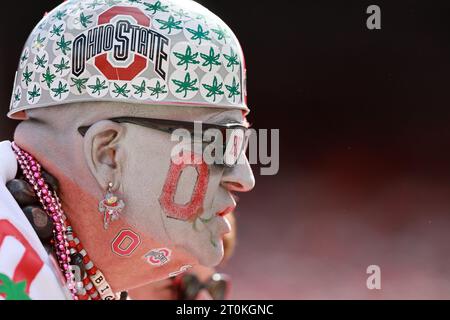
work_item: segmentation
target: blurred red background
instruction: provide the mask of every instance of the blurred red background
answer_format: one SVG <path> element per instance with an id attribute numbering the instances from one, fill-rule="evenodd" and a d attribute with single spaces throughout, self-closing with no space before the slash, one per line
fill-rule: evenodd
<path id="1" fill-rule="evenodd" d="M 448 39 L 450 4 L 424 1 L 376 1 L 382 11 L 382 30 L 368 31 L 365 25 L 367 1 L 296 1 L 258 1 L 215 0 L 201 2 L 223 18 L 235 32 L 243 45 L 248 67 L 249 101 L 252 111 L 248 118 L 255 128 L 280 128 L 280 172 L 275 176 L 260 176 L 258 167 L 254 166 L 257 184 L 253 192 L 241 195 L 237 212 L 238 226 L 238 245 L 235 255 L 224 268 L 234 279 L 232 297 L 239 299 L 309 299 L 450 298 L 450 131 L 449 127 L 450 43 Z M 2 103 L 0 139 L 11 139 L 15 122 L 6 119 L 15 67 L 27 35 L 43 14 L 60 2 L 23 0 L 23 9 L 2 19 L 0 57 L 0 98 Z M 382 290 L 368 290 L 366 268 L 373 264 L 381 266 Z"/>

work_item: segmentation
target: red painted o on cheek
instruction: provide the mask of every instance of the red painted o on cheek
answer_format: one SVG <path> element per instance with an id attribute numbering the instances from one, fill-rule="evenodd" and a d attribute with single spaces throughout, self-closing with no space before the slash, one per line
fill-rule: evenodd
<path id="1" fill-rule="evenodd" d="M 168 217 L 184 221 L 193 220 L 202 213 L 203 204 L 209 179 L 209 169 L 206 163 L 202 162 L 200 156 L 190 153 L 183 153 L 176 163 L 172 162 L 163 188 L 162 193 L 159 199 L 161 206 Z M 175 203 L 174 199 L 181 174 L 189 166 L 195 167 L 197 174 L 197 179 L 190 201 L 186 204 L 179 204 Z"/>

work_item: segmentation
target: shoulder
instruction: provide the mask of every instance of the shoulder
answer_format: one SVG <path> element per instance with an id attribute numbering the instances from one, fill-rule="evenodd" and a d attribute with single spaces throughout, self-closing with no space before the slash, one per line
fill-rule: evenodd
<path id="1" fill-rule="evenodd" d="M 67 291 L 64 286 L 64 279 L 57 277 L 59 271 L 57 266 L 47 254 L 41 245 L 37 248 L 33 243 L 33 237 L 21 231 L 18 226 L 11 220 L 0 217 L 0 299 L 62 299 L 68 299 Z"/>
<path id="2" fill-rule="evenodd" d="M 44 265 L 44 262 L 36 251 L 30 244 L 25 235 L 9 220 L 0 218 L 0 296 L 2 295 L 7 299 L 27 299 L 30 287 L 41 270 Z"/>
<path id="3" fill-rule="evenodd" d="M 58 269 L 49 256 L 40 242 L 34 230 L 16 203 L 12 203 L 1 196 L 1 190 L 5 191 L 0 184 L 0 299 L 25 299 L 28 297 L 32 299 L 65 299 L 67 298 L 62 279 L 58 278 Z"/>

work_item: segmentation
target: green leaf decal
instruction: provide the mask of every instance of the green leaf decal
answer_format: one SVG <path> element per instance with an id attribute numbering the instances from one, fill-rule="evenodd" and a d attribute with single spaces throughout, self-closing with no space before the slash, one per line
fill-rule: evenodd
<path id="1" fill-rule="evenodd" d="M 106 84 L 106 80 L 101 81 L 100 78 L 96 78 L 96 82 L 95 85 L 88 85 L 88 88 L 92 89 L 92 94 L 93 94 L 97 93 L 100 97 L 102 91 L 108 88 L 109 87 L 104 84 Z"/>
<path id="2" fill-rule="evenodd" d="M 63 84 L 60 80 L 57 88 L 52 88 L 51 90 L 54 94 L 55 99 L 57 96 L 60 100 L 62 98 L 62 94 L 66 93 L 70 90 L 67 88 L 67 84 Z"/>
<path id="3" fill-rule="evenodd" d="M 114 84 L 115 89 L 111 91 L 116 94 L 116 97 L 122 96 L 126 98 L 130 97 L 128 95 L 128 93 L 131 91 L 127 89 L 128 84 L 126 82 L 124 85 L 120 86 L 115 83 Z"/>
<path id="4" fill-rule="evenodd" d="M 65 56 L 69 50 L 70 51 L 71 51 L 71 47 L 70 46 L 72 42 L 73 41 L 66 41 L 64 35 L 59 39 L 60 40 L 56 42 L 56 46 L 57 46 L 56 50 L 61 50 L 61 51 Z"/>
<path id="5" fill-rule="evenodd" d="M 72 77 L 70 78 L 73 83 L 74 84 L 70 86 L 72 87 L 75 86 L 78 92 L 81 94 L 83 89 L 86 89 L 86 84 L 88 80 L 88 78 L 76 78 Z"/>
<path id="6" fill-rule="evenodd" d="M 159 11 L 162 12 L 168 12 L 168 6 L 166 5 L 161 5 L 163 4 L 159 1 L 157 1 L 153 4 L 148 3 L 144 3 L 144 6 L 146 6 L 146 11 L 150 11 L 152 15 Z"/>
<path id="7" fill-rule="evenodd" d="M 139 95 L 141 97 L 142 97 L 146 90 L 146 83 L 143 79 L 140 85 L 132 85 L 135 90 L 134 94 Z"/>
<path id="8" fill-rule="evenodd" d="M 151 96 L 155 96 L 156 94 L 156 99 L 159 99 L 159 95 L 162 94 L 167 93 L 166 86 L 166 85 L 161 86 L 159 79 L 154 87 L 148 87 L 148 88 L 151 92 Z"/>
<path id="9" fill-rule="evenodd" d="M 206 96 L 208 98 L 213 96 L 213 100 L 215 103 L 216 99 L 217 94 L 218 95 L 222 95 L 225 93 L 221 90 L 223 86 L 223 82 L 219 84 L 216 76 L 214 76 L 213 82 L 211 85 L 203 84 L 203 86 L 208 92 Z"/>
<path id="10" fill-rule="evenodd" d="M 236 82 L 236 78 L 234 77 L 233 76 L 233 81 L 231 86 L 225 85 L 225 86 L 229 92 L 228 98 L 233 98 L 233 102 L 235 102 L 236 96 L 240 95 L 239 87 L 240 87 L 239 83 Z"/>
<path id="11" fill-rule="evenodd" d="M 231 47 L 230 51 L 230 55 L 224 54 L 224 57 L 227 61 L 228 62 L 227 65 L 228 68 L 231 67 L 233 72 L 234 72 L 234 70 L 235 66 L 239 65 L 239 61 L 238 56 L 233 50 Z"/>
<path id="12" fill-rule="evenodd" d="M 212 40 L 210 39 L 212 38 L 208 37 L 209 33 L 209 31 L 204 31 L 202 26 L 200 24 L 197 25 L 197 30 L 195 30 L 191 28 L 186 28 L 187 31 L 192 34 L 191 40 L 199 40 L 199 45 L 201 44 L 202 40 Z"/>
<path id="13" fill-rule="evenodd" d="M 201 53 L 200 55 L 202 59 L 204 59 L 202 66 L 209 66 L 209 71 L 211 71 L 213 65 L 220 65 L 221 64 L 219 60 L 220 59 L 220 55 L 219 53 L 216 55 L 213 47 L 211 47 L 209 51 L 209 55 L 208 55 Z"/>
<path id="14" fill-rule="evenodd" d="M 26 281 L 17 282 L 17 283 L 12 280 L 7 276 L 4 274 L 0 273 L 0 294 L 5 294 L 6 296 L 5 300 L 31 300 L 29 296 L 27 295 L 25 291 L 26 287 Z"/>
<path id="15" fill-rule="evenodd" d="M 201 63 L 195 59 L 198 57 L 198 53 L 192 54 L 192 50 L 190 46 L 188 45 L 184 53 L 176 52 L 173 53 L 179 60 L 177 64 L 178 66 L 182 66 L 185 65 L 185 71 L 188 70 L 189 64 L 197 64 Z"/>
<path id="16" fill-rule="evenodd" d="M 184 99 L 187 95 L 187 91 L 198 91 L 198 88 L 194 86 L 197 82 L 197 78 L 191 81 L 191 77 L 189 72 L 187 72 L 184 77 L 184 81 L 182 81 L 174 79 L 172 80 L 174 84 L 178 86 L 177 90 L 176 88 L 176 93 L 180 93 L 184 92 L 183 98 L 184 96 Z"/>
<path id="17" fill-rule="evenodd" d="M 167 29 L 168 30 L 168 34 L 172 34 L 171 33 L 173 29 L 178 30 L 182 29 L 183 28 L 179 25 L 183 22 L 181 20 L 179 21 L 175 21 L 174 17 L 172 16 L 173 15 L 169 16 L 168 20 L 157 19 L 155 20 L 161 24 L 161 25 L 160 29 L 163 30 Z"/>

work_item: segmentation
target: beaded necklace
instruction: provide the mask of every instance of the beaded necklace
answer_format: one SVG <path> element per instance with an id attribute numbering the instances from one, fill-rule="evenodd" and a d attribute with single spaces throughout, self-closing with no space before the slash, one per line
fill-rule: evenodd
<path id="1" fill-rule="evenodd" d="M 59 199 L 55 191 L 51 189 L 43 177 L 40 164 L 33 156 L 19 147 L 13 142 L 12 147 L 17 159 L 20 168 L 26 180 L 33 188 L 35 193 L 39 199 L 43 209 L 53 222 L 53 238 L 51 241 L 58 264 L 66 280 L 66 284 L 74 300 L 114 300 L 115 296 L 110 285 L 107 282 L 103 274 L 93 263 L 74 232 L 72 227 L 63 210 Z"/>

